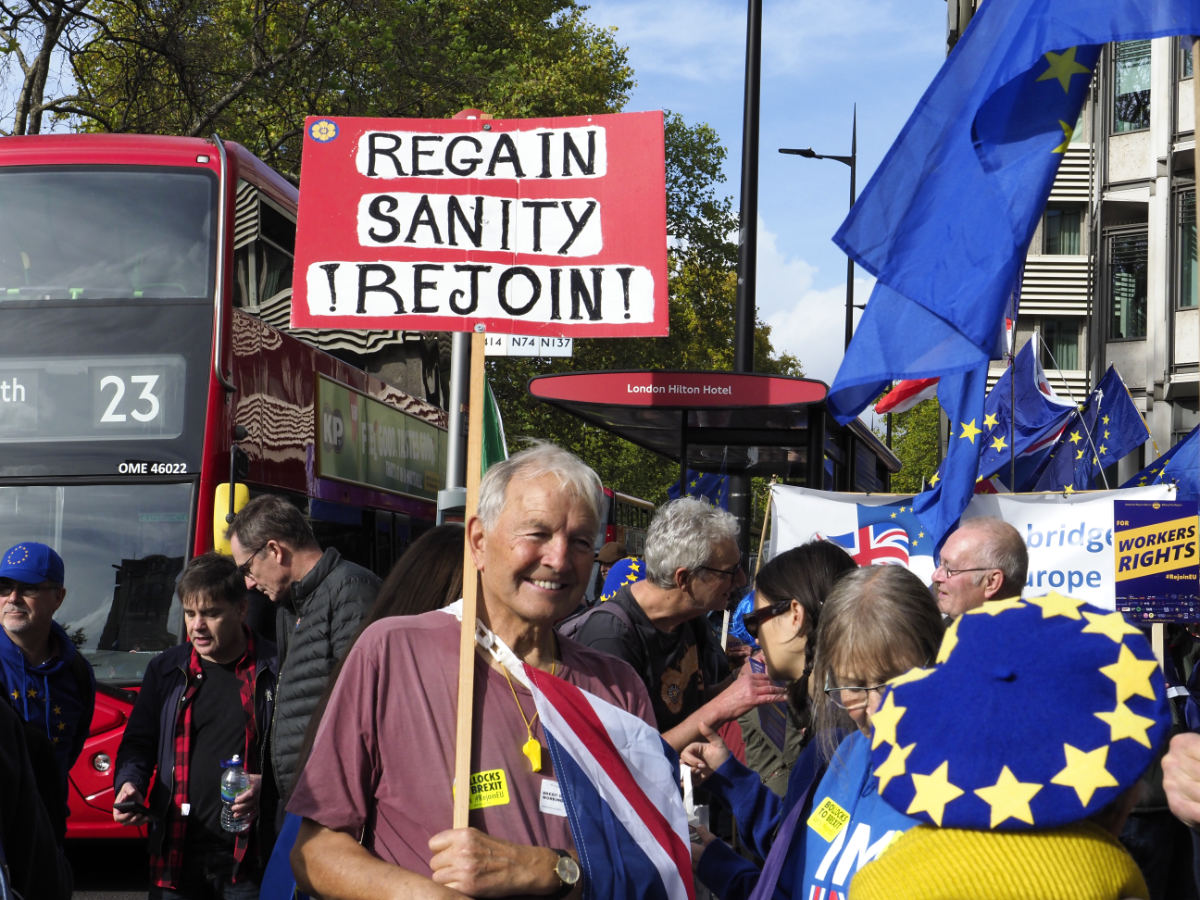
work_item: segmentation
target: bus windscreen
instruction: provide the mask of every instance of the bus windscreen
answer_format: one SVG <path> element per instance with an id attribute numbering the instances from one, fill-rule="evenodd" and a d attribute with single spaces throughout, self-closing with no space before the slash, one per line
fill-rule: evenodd
<path id="1" fill-rule="evenodd" d="M 51 168 L 0 168 L 0 209 L 7 211 L 0 219 L 0 301 L 140 298 L 211 297 L 214 243 L 212 210 L 215 202 L 215 179 L 206 173 L 152 168 L 55 167 Z"/>

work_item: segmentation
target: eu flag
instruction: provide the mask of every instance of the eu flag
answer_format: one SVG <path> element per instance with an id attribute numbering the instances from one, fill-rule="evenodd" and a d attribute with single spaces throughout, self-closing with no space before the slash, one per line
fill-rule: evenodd
<path id="1" fill-rule="evenodd" d="M 1039 339 L 1036 333 L 1016 355 L 1012 364 L 999 379 L 985 400 L 982 438 L 984 445 L 979 461 L 978 478 L 987 478 L 997 474 L 1006 484 L 1010 478 L 1013 453 L 1019 458 L 1058 432 L 1075 410 L 1074 404 L 1057 396 L 1047 382 L 1036 351 Z"/>
<path id="2" fill-rule="evenodd" d="M 729 475 L 714 473 L 702 473 L 696 470 L 688 469 L 686 483 L 682 485 L 678 481 L 668 489 L 669 499 L 675 499 L 684 496 L 703 500 L 722 509 L 728 509 L 729 501 Z"/>
<path id="3" fill-rule="evenodd" d="M 1200 426 L 1198 426 L 1168 451 L 1126 482 L 1122 487 L 1135 487 L 1150 484 L 1175 483 L 1177 488 L 1176 499 L 1193 502 L 1200 501 L 1200 479 L 1197 469 L 1200 464 Z"/>
<path id="4" fill-rule="evenodd" d="M 1082 409 L 1071 417 L 1037 477 L 1033 489 L 1037 491 L 1064 491 L 1068 493 L 1092 488 L 1102 469 L 1113 464 L 1149 439 L 1149 432 L 1116 369 L 1110 366 Z"/>
<path id="5" fill-rule="evenodd" d="M 973 495 L 980 455 L 983 444 L 983 412 L 987 370 L 984 366 L 940 378 L 938 393 L 939 402 L 950 423 L 949 441 L 946 454 L 931 486 L 913 498 L 913 510 L 932 539 L 934 547 L 940 549 L 945 538 L 954 527 Z"/>
<path id="6" fill-rule="evenodd" d="M 877 284 L 830 391 L 829 408 L 843 424 L 856 416 L 894 380 L 962 373 L 984 367 L 1008 299 L 1018 287 L 1020 270 L 1056 171 L 1071 138 L 1101 46 L 1109 42 L 1200 32 L 1200 4 L 1194 0 L 991 0 L 983 5 L 931 84 L 834 239 L 853 258 L 877 277 Z"/>

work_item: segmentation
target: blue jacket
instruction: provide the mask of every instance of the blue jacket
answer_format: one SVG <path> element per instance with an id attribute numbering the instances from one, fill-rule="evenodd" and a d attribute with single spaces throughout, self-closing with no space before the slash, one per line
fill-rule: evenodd
<path id="1" fill-rule="evenodd" d="M 118 792 L 124 783 L 131 782 L 147 797 L 147 805 L 156 818 L 150 833 L 151 851 L 161 855 L 166 822 L 171 810 L 174 791 L 174 738 L 181 701 L 187 681 L 191 644 L 186 642 L 159 653 L 149 664 L 119 747 L 114 776 L 114 790 Z M 277 652 L 274 644 L 256 635 L 255 642 L 257 669 L 255 692 L 255 711 L 257 731 L 260 737 L 258 772 L 266 773 L 268 736 L 274 711 L 275 684 L 277 673 Z M 273 833 L 274 810 L 268 808 L 274 799 L 273 792 L 268 790 L 270 779 L 264 775 L 264 784 L 257 821 L 261 847 L 269 850 Z"/>
<path id="2" fill-rule="evenodd" d="M 894 838 L 916 824 L 916 820 L 897 812 L 879 796 L 877 779 L 870 772 L 870 739 L 856 730 L 842 741 L 812 796 L 812 814 L 802 814 L 791 840 L 774 894 L 775 900 L 807 900 L 810 896 L 845 897 L 853 873 L 881 853 Z M 749 845 L 757 852 L 765 855 L 767 836 L 807 786 L 812 769 L 798 762 L 783 806 L 761 783 L 759 791 L 749 790 L 749 781 L 739 775 L 740 764 L 731 759 L 716 772 L 734 788 L 726 793 L 738 822 L 755 822 Z M 716 841 L 702 854 L 697 873 L 700 880 L 720 897 L 730 900 L 747 897 L 758 879 L 759 868 Z"/>
<path id="3" fill-rule="evenodd" d="M 0 681 L 12 705 L 24 720 L 40 726 L 51 743 L 55 761 L 65 790 L 69 770 L 81 752 L 89 731 L 94 708 L 95 682 L 91 667 L 78 651 L 62 627 L 56 622 L 51 622 L 52 641 L 57 643 L 58 652 L 54 658 L 38 666 L 31 665 L 22 652 L 0 627 Z"/>

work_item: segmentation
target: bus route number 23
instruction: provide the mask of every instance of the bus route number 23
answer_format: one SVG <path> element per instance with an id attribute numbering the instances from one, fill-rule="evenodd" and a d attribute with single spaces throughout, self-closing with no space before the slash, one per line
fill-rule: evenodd
<path id="1" fill-rule="evenodd" d="M 108 374 L 100 377 L 99 384 L 101 402 L 104 407 L 100 417 L 100 424 L 125 424 L 131 419 L 138 423 L 151 423 L 160 417 L 162 410 L 158 391 L 160 378 L 159 374 L 134 374 L 127 376 Z"/>

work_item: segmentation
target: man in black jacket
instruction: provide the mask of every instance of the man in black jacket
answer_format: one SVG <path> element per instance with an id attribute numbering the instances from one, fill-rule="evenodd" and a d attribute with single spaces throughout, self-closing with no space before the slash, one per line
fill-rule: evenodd
<path id="1" fill-rule="evenodd" d="M 261 869 L 274 837 L 273 790 L 269 779 L 263 779 L 266 739 L 271 723 L 276 670 L 275 645 L 252 634 L 244 623 L 247 602 L 241 574 L 230 558 L 211 553 L 190 560 L 177 585 L 189 641 L 162 652 L 149 665 L 119 748 L 114 778 L 114 821 L 136 827 L 150 822 L 151 899 L 210 896 L 228 900 L 257 898 Z M 242 832 L 225 831 L 221 823 L 223 762 L 237 756 L 250 777 L 250 787 L 238 795 L 232 806 L 234 816 L 258 820 Z"/>
<path id="2" fill-rule="evenodd" d="M 322 551 L 305 517 L 296 507 L 280 496 L 265 495 L 254 498 L 237 514 L 228 529 L 233 557 L 249 588 L 261 591 L 276 605 L 276 638 L 279 645 L 280 671 L 275 720 L 271 743 L 271 760 L 275 780 L 282 798 L 288 797 L 296 778 L 299 755 L 310 718 L 323 694 L 328 677 L 349 646 L 378 591 L 380 579 L 370 571 L 341 557 L 334 547 Z"/>

